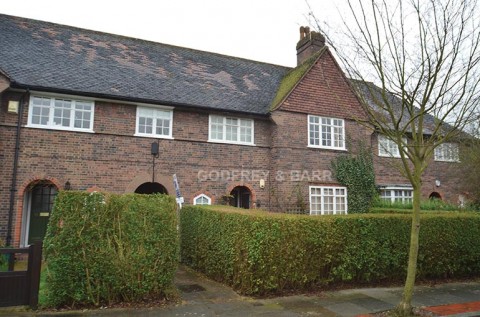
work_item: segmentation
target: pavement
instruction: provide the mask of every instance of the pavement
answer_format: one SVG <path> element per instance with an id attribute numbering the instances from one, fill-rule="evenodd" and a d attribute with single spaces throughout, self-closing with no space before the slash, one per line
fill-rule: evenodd
<path id="1" fill-rule="evenodd" d="M 124 317 L 128 316 L 141 317 L 221 316 L 263 316 L 267 317 L 298 316 L 349 317 L 363 317 L 373 313 L 383 311 L 394 308 L 399 303 L 403 289 L 399 287 L 377 288 L 363 288 L 334 291 L 327 291 L 314 295 L 301 295 L 287 296 L 263 299 L 256 299 L 239 295 L 229 287 L 213 281 L 186 267 L 180 266 L 176 276 L 175 282 L 180 292 L 181 300 L 163 307 L 143 308 L 139 309 L 129 308 L 111 308 L 92 310 L 60 312 L 32 312 L 9 308 L 0 309 L 0 316 L 54 316 L 58 317 L 63 316 L 109 316 Z M 433 286 L 417 286 L 414 294 L 413 305 L 422 308 L 427 316 L 480 317 L 480 280 L 475 281 L 440 284 Z"/>

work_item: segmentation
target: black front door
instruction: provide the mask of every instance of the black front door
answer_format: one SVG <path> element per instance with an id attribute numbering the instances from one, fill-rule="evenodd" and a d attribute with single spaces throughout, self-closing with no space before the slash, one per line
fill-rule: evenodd
<path id="1" fill-rule="evenodd" d="M 28 244 L 32 244 L 35 240 L 43 240 L 46 232 L 47 226 L 57 191 L 54 185 L 50 184 L 39 184 L 34 186 L 31 191 L 30 204 L 30 218 L 29 223 Z"/>
<path id="2" fill-rule="evenodd" d="M 247 187 L 243 186 L 236 186 L 231 192 L 232 197 L 233 195 L 232 204 L 233 206 L 241 208 L 249 209 L 250 207 L 250 199 L 251 195 L 250 191 Z"/>

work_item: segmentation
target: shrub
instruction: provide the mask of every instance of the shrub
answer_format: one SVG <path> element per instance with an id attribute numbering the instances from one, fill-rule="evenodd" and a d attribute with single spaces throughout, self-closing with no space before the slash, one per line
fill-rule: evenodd
<path id="1" fill-rule="evenodd" d="M 77 305 L 97 305 L 121 301 L 137 301 L 162 296 L 171 287 L 177 264 L 179 242 L 177 230 L 177 219 L 174 199 L 165 195 L 139 195 L 133 194 L 121 195 L 64 191 L 59 193 L 55 202 L 44 242 L 44 251 L 47 264 L 46 292 L 46 302 L 48 306 Z"/>
<path id="2" fill-rule="evenodd" d="M 437 211 L 458 211 L 460 208 L 458 205 L 445 202 L 439 199 L 430 199 L 426 200 L 422 200 L 420 207 L 422 211 L 430 211 L 428 210 Z M 374 207 L 380 208 L 399 209 L 412 209 L 413 205 L 410 201 L 409 203 L 397 202 L 390 202 L 379 199 L 374 202 Z M 462 209 L 468 211 L 473 209 L 467 206 Z"/>
<path id="3" fill-rule="evenodd" d="M 360 283 L 386 281 L 402 281 L 406 274 L 411 219 L 410 215 L 381 215 L 315 216 L 275 214 L 255 211 L 238 211 L 233 208 L 187 206 L 181 210 L 181 246 L 182 262 L 218 281 L 228 284 L 241 293 L 249 295 L 262 295 L 290 291 L 302 291 L 336 283 L 353 282 Z M 455 277 L 480 275 L 480 217 L 477 213 L 431 214 L 422 216 L 422 229 L 420 235 L 420 257 L 418 265 L 419 278 L 440 277 Z"/>
<path id="4" fill-rule="evenodd" d="M 340 184 L 348 188 L 348 201 L 349 213 L 363 213 L 368 212 L 374 200 L 378 195 L 375 183 L 375 174 L 373 165 L 372 150 L 360 144 L 359 154 L 355 155 L 351 154 L 340 156 L 332 162 L 332 170 L 334 175 Z"/>

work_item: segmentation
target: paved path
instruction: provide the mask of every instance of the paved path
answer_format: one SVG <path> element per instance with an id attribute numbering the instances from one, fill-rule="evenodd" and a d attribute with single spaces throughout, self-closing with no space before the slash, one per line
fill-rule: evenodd
<path id="1" fill-rule="evenodd" d="M 177 304 L 161 308 L 131 309 L 108 309 L 83 312 L 53 313 L 40 313 L 36 314 L 7 311 L 0 311 L 0 316 L 58 316 L 116 316 L 120 317 L 131 316 L 143 317 L 220 316 L 295 316 L 352 317 L 393 308 L 399 301 L 402 292 L 402 288 L 366 288 L 327 292 L 314 296 L 301 295 L 271 298 L 272 299 L 256 299 L 240 296 L 228 287 L 210 280 L 186 268 L 181 266 L 176 274 L 176 283 L 181 293 L 182 301 Z M 430 310 L 433 316 L 480 317 L 480 281 L 474 282 L 441 284 L 433 287 L 423 286 L 416 288 L 413 304 Z"/>

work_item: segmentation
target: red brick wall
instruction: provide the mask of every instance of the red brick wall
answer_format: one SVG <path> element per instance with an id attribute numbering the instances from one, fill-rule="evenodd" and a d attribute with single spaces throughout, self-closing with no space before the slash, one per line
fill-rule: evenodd
<path id="1" fill-rule="evenodd" d="M 316 185 L 339 185 L 331 173 L 331 161 L 339 156 L 349 153 L 355 153 L 360 142 L 370 145 L 369 139 L 371 131 L 352 120 L 345 120 L 345 131 L 347 140 L 347 151 L 316 148 L 308 148 L 308 114 L 283 111 L 274 111 L 271 116 L 274 123 L 272 137 L 272 166 L 271 170 L 272 180 L 271 185 L 273 193 L 271 199 L 273 209 L 284 209 L 287 204 L 297 201 L 300 195 L 309 209 L 309 186 Z M 287 206 L 288 209 L 295 206 Z"/>
<path id="2" fill-rule="evenodd" d="M 96 102 L 95 109 L 94 133 L 87 133 L 29 128 L 23 127 L 21 131 L 21 145 L 14 213 L 14 242 L 19 244 L 24 192 L 29 183 L 38 179 L 50 179 L 61 189 L 68 180 L 74 190 L 86 190 L 92 188 L 118 193 L 133 192 L 141 183 L 152 181 L 152 157 L 150 153 L 151 143 L 157 139 L 134 136 L 136 108 L 132 105 L 126 105 L 104 102 Z M 252 189 L 253 199 L 266 203 L 268 190 L 259 188 L 259 178 L 253 179 L 251 173 L 251 169 L 269 171 L 269 149 L 270 121 L 265 118 L 255 118 L 255 146 L 208 143 L 208 114 L 174 110 L 173 135 L 174 139 L 160 139 L 160 157 L 156 159 L 155 172 L 155 181 L 165 186 L 170 194 L 175 194 L 173 186 L 172 173 L 177 174 L 182 194 L 186 202 L 191 204 L 193 197 L 201 193 L 209 193 L 216 202 L 236 185 L 244 185 Z M 4 95 L 0 117 L 0 158 L 2 166 L 0 188 L 0 237 L 5 238 L 6 230 L 15 139 L 16 115 L 6 114 L 5 101 L 9 96 Z M 27 121 L 28 106 L 24 114 L 24 125 Z"/>
<path id="3" fill-rule="evenodd" d="M 443 200 L 453 203 L 458 203 L 458 195 L 462 194 L 461 183 L 462 181 L 458 172 L 458 163 L 443 162 L 435 161 L 432 159 L 429 164 L 423 175 L 422 192 L 422 199 L 428 199 L 432 192 L 436 192 L 440 194 Z M 408 180 L 399 172 L 404 168 L 400 158 L 382 157 L 378 155 L 378 137 L 373 133 L 371 137 L 373 148 L 373 153 L 377 185 L 398 185 L 409 184 Z M 436 186 L 435 180 L 440 180 L 440 186 Z"/>

